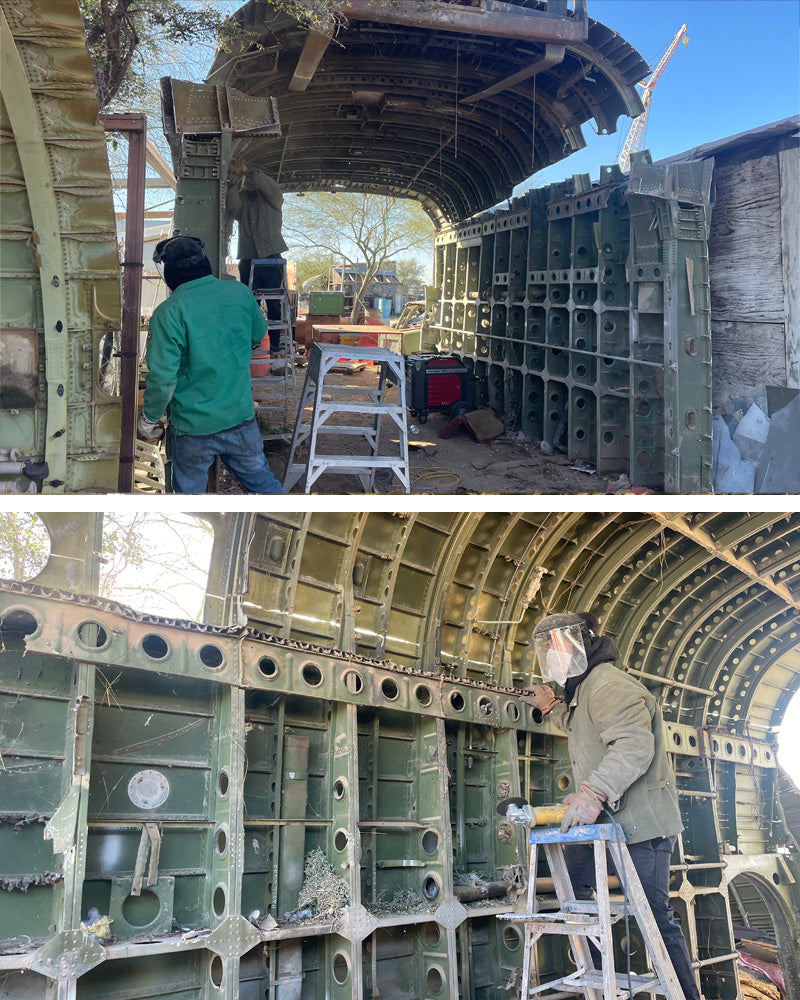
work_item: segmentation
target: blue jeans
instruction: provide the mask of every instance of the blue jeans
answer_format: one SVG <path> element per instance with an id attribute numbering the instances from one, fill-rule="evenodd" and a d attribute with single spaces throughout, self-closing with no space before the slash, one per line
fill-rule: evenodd
<path id="1" fill-rule="evenodd" d="M 676 837 L 663 837 L 628 845 L 629 852 L 682 989 L 687 1000 L 700 1000 L 687 945 L 680 926 L 675 919 L 669 900 L 670 863 Z M 576 899 L 592 899 L 595 886 L 594 848 L 589 844 L 566 845 L 564 855 Z M 595 963 L 599 966 L 599 954 L 594 945 L 589 943 Z M 612 847 L 609 851 L 609 871 L 615 871 Z"/>
<path id="2" fill-rule="evenodd" d="M 174 492 L 185 494 L 204 494 L 207 489 L 209 471 L 216 455 L 220 457 L 224 463 L 236 476 L 250 493 L 280 494 L 284 492 L 281 484 L 271 472 L 263 448 L 263 443 L 254 417 L 253 418 L 234 427 L 208 435 L 170 434 L 168 442 Z"/>

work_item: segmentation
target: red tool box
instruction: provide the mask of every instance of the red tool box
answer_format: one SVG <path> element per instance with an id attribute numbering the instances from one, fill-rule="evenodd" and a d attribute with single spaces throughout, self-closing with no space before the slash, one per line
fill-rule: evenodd
<path id="1" fill-rule="evenodd" d="M 410 411 L 424 424 L 430 411 L 449 412 L 451 418 L 475 409 L 475 382 L 474 375 L 457 356 L 452 354 L 422 353 L 406 356 L 406 380 Z"/>

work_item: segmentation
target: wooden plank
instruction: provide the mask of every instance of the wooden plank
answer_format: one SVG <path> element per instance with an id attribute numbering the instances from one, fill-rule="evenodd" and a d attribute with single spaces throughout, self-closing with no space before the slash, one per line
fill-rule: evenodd
<path id="1" fill-rule="evenodd" d="M 786 339 L 786 383 L 781 383 L 791 387 L 800 387 L 800 262 L 800 181 L 800 149 L 796 148 L 780 151 L 779 158 L 781 210 L 781 240 L 783 271 Z"/>
<path id="2" fill-rule="evenodd" d="M 780 181 L 777 155 L 771 155 L 735 163 L 719 162 L 715 172 L 717 200 L 713 210 L 709 243 L 709 262 L 712 317 L 718 320 L 738 318 L 783 323 L 785 316 L 781 254 L 781 224 Z"/>
<path id="3" fill-rule="evenodd" d="M 786 373 L 785 361 L 786 353 L 784 327 L 782 322 L 772 324 L 737 321 L 731 322 L 714 319 L 712 314 L 711 329 L 713 369 L 712 392 L 712 406 L 715 411 L 728 412 L 730 399 L 742 396 L 764 395 L 766 385 L 785 385 Z"/>

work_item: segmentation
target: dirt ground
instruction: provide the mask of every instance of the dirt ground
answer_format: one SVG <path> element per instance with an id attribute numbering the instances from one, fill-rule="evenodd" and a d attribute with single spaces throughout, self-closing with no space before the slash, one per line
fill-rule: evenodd
<path id="1" fill-rule="evenodd" d="M 433 412 L 423 424 L 418 417 L 408 413 L 409 464 L 412 494 L 477 495 L 535 494 L 558 495 L 603 494 L 613 490 L 606 478 L 573 468 L 566 455 L 556 452 L 546 455 L 540 448 L 540 443 L 519 433 L 505 433 L 489 442 L 479 444 L 464 426 L 454 437 L 443 439 L 438 434 L 450 419 L 449 414 Z M 341 411 L 327 423 L 332 432 L 320 440 L 317 453 L 332 454 L 365 455 L 369 448 L 361 435 L 335 433 L 335 426 L 368 426 L 370 418 Z M 286 427 L 276 426 L 272 415 L 259 419 L 266 436 L 266 448 L 272 472 L 283 481 L 291 444 L 291 435 Z M 365 400 L 364 390 L 377 387 L 377 375 L 374 369 L 367 368 L 356 373 L 336 373 L 326 379 L 326 386 L 334 384 L 335 401 Z M 359 494 L 364 492 L 357 476 L 324 472 L 313 486 L 313 494 Z M 380 455 L 399 456 L 398 427 L 385 415 L 382 419 Z M 376 473 L 375 494 L 399 494 L 403 492 L 400 482 L 388 469 Z M 244 492 L 231 476 L 224 476 L 217 492 L 234 493 Z M 295 463 L 305 462 L 308 444 L 301 446 L 294 458 Z M 292 494 L 303 494 L 305 480 L 304 476 L 288 491 Z M 304 370 L 298 370 L 298 396 L 303 392 Z M 387 392 L 387 401 L 396 401 L 396 388 Z M 280 437 L 271 437 L 270 431 L 283 431 Z M 305 419 L 311 418 L 307 409 Z"/>

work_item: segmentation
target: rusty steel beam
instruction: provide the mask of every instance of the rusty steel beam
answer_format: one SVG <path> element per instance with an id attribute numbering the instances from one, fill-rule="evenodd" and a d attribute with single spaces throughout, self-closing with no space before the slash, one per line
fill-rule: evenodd
<path id="1" fill-rule="evenodd" d="M 544 56 L 534 61 L 522 70 L 499 81 L 481 91 L 461 99 L 460 103 L 464 104 L 477 102 L 482 99 L 510 88 L 542 72 L 563 61 L 566 51 L 565 46 L 547 43 Z"/>
<path id="2" fill-rule="evenodd" d="M 302 92 L 307 88 L 317 69 L 332 39 L 333 24 L 326 32 L 318 30 L 310 31 L 297 63 L 292 79 L 287 87 L 290 92 Z"/>
<path id="3" fill-rule="evenodd" d="M 133 491 L 138 387 L 138 358 L 141 299 L 146 159 L 146 117 L 142 114 L 101 114 L 100 119 L 106 131 L 124 132 L 128 140 L 125 257 L 123 264 L 123 305 L 120 358 L 121 398 L 122 406 L 118 482 L 117 486 L 119 493 L 129 493 Z"/>
<path id="4" fill-rule="evenodd" d="M 421 4 L 415 0 L 397 0 L 384 6 L 377 5 L 371 0 L 348 0 L 339 8 L 341 13 L 349 19 L 407 25 L 412 27 L 530 41 L 550 41 L 554 42 L 585 41 L 588 37 L 588 19 L 584 2 L 576 4 L 575 16 L 571 17 L 526 8 L 496 0 L 482 0 L 477 7 L 466 7 L 440 2 Z"/>

